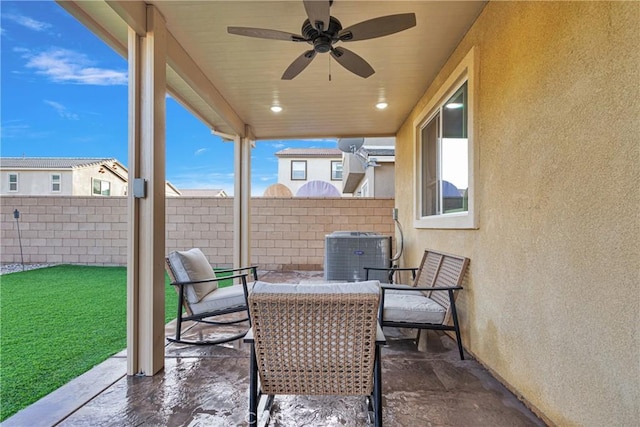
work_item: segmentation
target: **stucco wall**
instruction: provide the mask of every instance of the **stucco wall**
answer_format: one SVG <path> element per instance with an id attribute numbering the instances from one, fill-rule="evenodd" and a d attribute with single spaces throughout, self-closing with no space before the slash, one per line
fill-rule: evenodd
<path id="1" fill-rule="evenodd" d="M 127 211 L 127 199 L 122 197 L 29 197 L 7 196 L 2 198 L 0 209 L 0 263 L 21 262 L 16 222 L 13 217 L 13 210 L 18 209 L 21 213 L 20 226 L 25 263 L 64 263 L 106 265 L 126 265 Z M 324 255 L 324 239 L 326 234 L 341 230 L 373 231 L 388 235 L 393 234 L 394 226 L 391 216 L 394 199 L 372 199 L 254 198 L 252 202 L 252 262 L 267 270 L 322 270 Z M 166 199 L 166 241 L 167 251 L 200 247 L 214 265 L 229 266 L 233 264 L 233 198 L 209 198 L 181 197 Z"/>
<path id="2" fill-rule="evenodd" d="M 0 178 L 0 195 L 22 195 L 26 194 L 41 195 L 71 195 L 72 189 L 72 171 L 50 170 L 16 170 L 4 169 Z M 9 174 L 18 174 L 18 192 L 9 192 Z M 52 182 L 51 178 L 53 174 L 60 175 L 61 183 L 61 192 L 52 192 Z"/>
<path id="3" fill-rule="evenodd" d="M 342 193 L 342 180 L 331 180 L 331 161 L 343 161 L 340 156 L 332 158 L 326 157 L 317 158 L 309 157 L 287 157 L 278 159 L 278 183 L 285 185 L 290 189 L 294 196 L 301 187 L 311 181 L 317 180 L 326 182 L 336 187 L 339 193 Z M 306 161 L 307 165 L 307 175 L 305 180 L 291 180 L 291 161 Z"/>
<path id="4" fill-rule="evenodd" d="M 640 4 L 636 2 L 490 2 L 396 136 L 396 201 L 405 229 L 405 265 L 417 263 L 424 246 L 467 256 L 472 260 L 466 286 L 459 299 L 464 345 L 552 423 L 562 426 L 640 426 L 640 276 L 639 174 L 640 119 Z M 479 65 L 475 135 L 479 156 L 476 184 L 479 212 L 479 230 L 413 230 L 414 179 L 412 122 L 473 45 L 477 49 Z"/>

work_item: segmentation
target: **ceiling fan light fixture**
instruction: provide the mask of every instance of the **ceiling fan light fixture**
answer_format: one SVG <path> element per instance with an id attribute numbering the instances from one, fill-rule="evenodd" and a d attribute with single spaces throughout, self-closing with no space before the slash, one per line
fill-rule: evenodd
<path id="1" fill-rule="evenodd" d="M 275 113 L 279 113 L 284 109 L 281 106 L 277 105 L 272 105 L 270 108 L 271 111 Z"/>
<path id="2" fill-rule="evenodd" d="M 379 110 L 383 110 L 387 108 L 389 103 L 381 101 L 383 102 L 379 102 L 374 106 Z"/>

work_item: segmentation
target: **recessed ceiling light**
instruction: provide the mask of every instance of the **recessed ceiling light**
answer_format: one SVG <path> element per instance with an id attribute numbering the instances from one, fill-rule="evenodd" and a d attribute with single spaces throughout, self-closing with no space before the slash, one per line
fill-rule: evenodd
<path id="1" fill-rule="evenodd" d="M 274 105 L 270 107 L 270 110 L 275 113 L 278 113 L 282 111 L 282 107 L 277 105 Z"/>
<path id="2" fill-rule="evenodd" d="M 384 102 L 380 102 L 376 104 L 376 108 L 380 110 L 386 109 L 388 107 L 388 103 Z"/>

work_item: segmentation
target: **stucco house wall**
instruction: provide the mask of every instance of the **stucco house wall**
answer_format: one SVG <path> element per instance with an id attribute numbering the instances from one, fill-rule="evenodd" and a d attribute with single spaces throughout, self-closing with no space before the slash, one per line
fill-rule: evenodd
<path id="1" fill-rule="evenodd" d="M 73 171 L 53 170 L 3 170 L 0 179 L 1 184 L 0 189 L 0 195 L 18 195 L 22 194 L 53 195 L 72 195 L 73 175 Z M 18 174 L 18 192 L 9 191 L 9 174 Z M 60 192 L 52 192 L 52 183 L 51 176 L 54 174 L 60 175 Z"/>
<path id="2" fill-rule="evenodd" d="M 524 399 L 551 424 L 566 426 L 640 426 L 640 215 L 640 172 L 640 2 L 490 2 L 396 135 L 396 202 L 405 231 L 404 265 L 416 265 L 425 247 L 468 256 L 471 260 L 469 275 L 458 300 L 465 347 Z M 477 71 L 474 140 L 477 155 L 475 193 L 479 228 L 466 230 L 414 229 L 414 191 L 416 187 L 414 121 L 472 47 L 477 50 Z"/>
<path id="3" fill-rule="evenodd" d="M 295 197 L 297 191 L 304 185 L 311 181 L 317 180 L 326 182 L 334 186 L 340 194 L 342 191 L 342 180 L 331 180 L 331 161 L 342 161 L 342 156 L 339 151 L 334 157 L 324 155 L 320 157 L 310 155 L 302 155 L 294 157 L 290 155 L 278 157 L 278 183 L 282 184 L 288 187 Z M 307 165 L 307 175 L 305 180 L 291 180 L 291 161 L 306 161 Z"/>

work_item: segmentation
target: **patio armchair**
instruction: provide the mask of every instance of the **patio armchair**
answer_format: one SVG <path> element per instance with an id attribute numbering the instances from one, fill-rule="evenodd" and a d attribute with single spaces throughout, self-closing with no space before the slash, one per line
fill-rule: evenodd
<path id="1" fill-rule="evenodd" d="M 426 250 L 419 267 L 403 268 L 382 268 L 364 267 L 366 281 L 370 271 L 379 270 L 388 270 L 390 279 L 396 272 L 406 271 L 411 273 L 413 279 L 411 285 L 401 284 L 381 284 L 381 302 L 379 316 L 380 325 L 392 327 L 418 329 L 416 344 L 419 340 L 421 332 L 426 329 L 451 331 L 455 333 L 458 348 L 461 360 L 465 359 L 461 340 L 459 324 L 455 302 L 457 291 L 464 289 L 461 285 L 470 260 L 464 257 Z"/>
<path id="2" fill-rule="evenodd" d="M 380 347 L 386 341 L 377 322 L 380 293 L 378 280 L 369 282 L 295 285 L 256 282 L 248 298 L 248 303 L 252 326 L 244 341 L 251 344 L 250 375 L 249 426 L 256 426 L 258 421 L 258 408 L 261 397 L 265 399 L 265 410 L 269 411 L 275 395 L 360 395 L 366 397 L 376 426 L 382 426 L 381 370 Z"/>
<path id="3" fill-rule="evenodd" d="M 165 266 L 170 279 L 178 294 L 178 303 L 175 338 L 166 338 L 171 342 L 198 345 L 214 345 L 228 342 L 242 338 L 246 333 L 246 329 L 241 332 L 210 340 L 206 339 L 196 340 L 182 338 L 182 328 L 184 322 L 191 321 L 220 326 L 226 326 L 248 321 L 248 314 L 239 318 L 220 317 L 231 313 L 246 312 L 246 299 L 248 291 L 254 281 L 258 280 L 257 267 L 253 266 L 232 269 L 214 270 L 200 249 L 194 248 L 187 251 L 174 251 L 168 254 L 165 260 Z M 229 280 L 235 283 L 230 286 L 220 287 L 220 282 Z M 250 275 L 251 281 L 246 278 Z"/>

